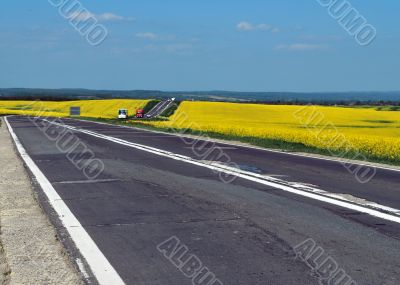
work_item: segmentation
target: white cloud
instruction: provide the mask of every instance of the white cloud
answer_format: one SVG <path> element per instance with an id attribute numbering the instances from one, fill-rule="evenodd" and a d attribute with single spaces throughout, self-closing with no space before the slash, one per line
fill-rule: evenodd
<path id="1" fill-rule="evenodd" d="M 312 44 L 299 43 L 295 43 L 295 44 L 284 45 L 280 45 L 276 47 L 276 50 L 298 51 L 309 51 L 322 50 L 326 50 L 328 46 L 324 45 Z"/>
<path id="2" fill-rule="evenodd" d="M 251 23 L 247 22 L 241 22 L 237 25 L 237 29 L 240 31 L 249 31 L 254 30 L 254 26 Z"/>
<path id="3" fill-rule="evenodd" d="M 135 36 L 142 39 L 154 41 L 173 41 L 177 38 L 176 37 L 175 35 L 161 35 L 151 32 L 140 32 L 142 33 L 137 33 Z"/>
<path id="4" fill-rule="evenodd" d="M 273 27 L 271 25 L 265 24 L 259 24 L 257 27 L 257 29 L 262 30 L 268 31 L 272 29 Z"/>
<path id="5" fill-rule="evenodd" d="M 145 39 L 150 40 L 156 40 L 160 37 L 159 36 L 153 33 L 149 32 L 145 32 L 143 33 L 138 33 L 137 32 L 136 37 Z"/>
<path id="6" fill-rule="evenodd" d="M 236 27 L 238 31 L 242 31 L 246 32 L 251 31 L 270 31 L 275 33 L 280 31 L 279 30 L 277 27 L 274 27 L 271 25 L 263 23 L 259 24 L 253 24 L 249 22 L 245 21 L 241 21 L 243 22 L 238 23 Z"/>
<path id="7" fill-rule="evenodd" d="M 102 13 L 104 14 L 96 15 L 96 18 L 100 21 L 120 21 L 125 20 L 125 18 L 121 16 L 111 13 Z"/>
<path id="8" fill-rule="evenodd" d="M 95 15 L 89 12 L 74 12 L 69 15 L 69 18 L 74 19 L 76 21 L 85 21 L 94 16 Z"/>
<path id="9" fill-rule="evenodd" d="M 101 14 L 94 14 L 88 11 L 78 11 L 69 15 L 69 19 L 70 17 L 76 21 L 85 21 L 91 18 L 94 18 L 101 22 L 114 21 L 130 21 L 134 19 L 130 18 L 126 18 L 109 12 Z"/>

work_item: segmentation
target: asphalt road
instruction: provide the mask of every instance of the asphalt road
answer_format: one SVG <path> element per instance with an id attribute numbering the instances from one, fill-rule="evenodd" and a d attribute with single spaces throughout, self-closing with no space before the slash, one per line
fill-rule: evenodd
<path id="1" fill-rule="evenodd" d="M 220 175 L 208 168 L 108 140 L 75 130 L 74 135 L 104 163 L 104 171 L 93 181 L 89 180 L 48 137 L 25 117 L 9 117 L 10 124 L 28 153 L 126 284 L 192 284 L 192 280 L 186 276 L 157 249 L 157 245 L 173 237 L 179 238 L 181 244 L 218 278 L 213 284 L 319 284 L 318 275 L 303 261 L 295 256 L 293 248 L 307 239 L 312 239 L 351 279 L 336 282 L 332 279 L 330 284 L 343 284 L 352 279 L 357 284 L 400 284 L 400 224 L 379 218 L 357 211 L 287 192 L 277 188 L 239 177 L 229 184 L 221 182 Z M 361 184 L 338 162 L 310 158 L 223 144 L 217 144 L 243 170 L 276 178 L 294 184 L 311 185 L 329 192 L 349 195 L 390 207 L 400 209 L 400 171 L 378 169 L 376 175 L 369 183 Z M 130 142 L 198 159 L 193 149 L 179 137 L 165 134 L 67 119 L 63 122 L 70 126 Z M 55 136 L 64 129 L 51 125 L 47 132 Z M 206 284 L 211 280 L 196 280 L 195 284 Z M 199 152 L 205 148 L 198 147 Z"/>
<path id="2" fill-rule="evenodd" d="M 158 104 L 147 113 L 146 112 L 146 117 L 149 118 L 154 118 L 159 116 L 171 105 L 173 101 L 170 99 L 167 99 L 160 101 Z"/>

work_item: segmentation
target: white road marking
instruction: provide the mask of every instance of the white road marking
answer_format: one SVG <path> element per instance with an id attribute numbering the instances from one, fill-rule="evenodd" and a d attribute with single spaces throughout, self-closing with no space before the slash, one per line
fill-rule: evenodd
<path id="1" fill-rule="evenodd" d="M 358 202 L 356 197 L 349 198 L 342 194 L 332 193 L 303 184 L 290 182 L 269 176 L 254 173 L 226 166 L 217 162 L 208 163 L 160 149 L 155 148 L 104 135 L 90 131 L 67 125 L 52 122 L 45 120 L 50 123 L 56 125 L 102 139 L 151 153 L 156 155 L 165 157 L 176 160 L 181 161 L 238 177 L 265 185 L 298 195 L 337 206 L 353 210 L 396 223 L 400 223 L 399 209 L 392 208 L 372 202 L 363 200 L 363 203 Z"/>
<path id="2" fill-rule="evenodd" d="M 312 159 L 321 160 L 339 163 L 341 164 L 346 163 L 351 163 L 354 165 L 371 167 L 373 168 L 400 172 L 400 168 L 396 168 L 388 166 L 377 165 L 370 163 L 364 163 L 361 161 L 356 161 L 343 159 L 332 157 L 328 157 L 318 156 L 311 154 L 298 153 L 288 152 L 260 147 L 250 145 L 246 144 L 235 144 L 234 142 L 217 140 L 216 139 L 201 137 L 193 135 L 186 135 L 174 133 L 170 133 L 161 131 L 146 129 L 146 132 L 149 132 L 161 134 L 165 134 L 171 136 L 187 138 L 196 138 L 202 141 L 213 142 L 221 144 L 226 145 L 251 149 L 261 150 L 262 151 L 276 153 L 293 156 L 303 157 Z M 109 123 L 92 121 L 79 119 L 73 119 L 81 122 L 88 122 L 92 123 L 105 125 L 110 126 L 130 129 L 143 131 L 143 128 L 136 127 L 111 124 Z"/>
<path id="3" fill-rule="evenodd" d="M 67 230 L 79 251 L 85 259 L 100 285 L 124 285 L 124 282 L 116 271 L 103 254 L 89 235 L 55 190 L 52 185 L 30 157 L 14 132 L 6 117 L 5 121 L 19 153 L 26 164 L 35 177 L 48 199 L 50 204 L 57 213 L 63 225 Z"/>

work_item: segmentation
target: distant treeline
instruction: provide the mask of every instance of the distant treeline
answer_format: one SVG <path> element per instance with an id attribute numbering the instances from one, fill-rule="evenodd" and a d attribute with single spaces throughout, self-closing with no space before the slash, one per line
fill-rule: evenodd
<path id="1" fill-rule="evenodd" d="M 219 91 L 210 91 L 202 92 L 198 91 L 190 92 L 184 92 L 180 91 L 172 92 L 145 90 L 121 91 L 76 89 L 0 89 L 0 100 L 31 100 L 54 101 L 88 100 L 95 99 L 160 99 L 173 97 L 180 101 L 215 101 L 252 103 L 267 104 L 288 104 L 297 105 L 310 103 L 324 105 L 347 105 L 351 106 L 370 105 L 378 106 L 389 105 L 399 106 L 400 102 L 400 91 L 386 92 L 356 92 L 304 93 L 282 92 L 241 92 Z"/>

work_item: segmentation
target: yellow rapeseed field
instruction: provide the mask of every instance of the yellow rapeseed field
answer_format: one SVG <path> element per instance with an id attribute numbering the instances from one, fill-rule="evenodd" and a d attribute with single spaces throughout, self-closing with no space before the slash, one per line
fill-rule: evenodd
<path id="1" fill-rule="evenodd" d="M 148 100 L 122 100 L 116 99 L 114 100 L 93 100 L 71 101 L 60 102 L 32 101 L 0 101 L 0 115 L 8 114 L 23 115 L 34 115 L 62 117 L 70 116 L 69 115 L 70 106 L 81 107 L 81 117 L 106 118 L 116 118 L 119 109 L 122 108 L 128 109 L 130 114 L 133 115 L 138 108 L 142 108 L 147 104 Z"/>
<path id="2" fill-rule="evenodd" d="M 308 147 L 331 151 L 335 153 L 360 153 L 370 158 L 379 159 L 400 163 L 400 111 L 378 111 L 373 108 L 358 108 L 336 107 L 267 105 L 205 102 L 183 102 L 169 121 L 150 121 L 141 123 L 163 128 L 190 129 L 194 131 L 216 133 L 236 138 L 269 140 L 291 143 L 299 143 Z M 81 117 L 115 119 L 119 108 L 127 108 L 132 116 L 137 109 L 145 106 L 150 101 L 146 100 L 90 100 L 88 101 L 45 102 L 19 101 L 0 101 L 0 114 L 33 115 L 64 117 L 69 115 L 69 109 L 72 105 L 81 107 Z"/>
<path id="3" fill-rule="evenodd" d="M 306 146 L 345 154 L 359 152 L 368 157 L 396 162 L 400 162 L 400 112 L 392 111 L 378 111 L 373 108 L 364 108 L 297 106 L 265 105 L 229 103 L 197 102 L 183 102 L 168 122 L 149 122 L 145 123 L 158 127 L 165 127 L 181 129 L 189 128 L 196 131 L 211 132 L 222 134 L 227 136 L 277 140 L 292 143 L 300 143 Z"/>

